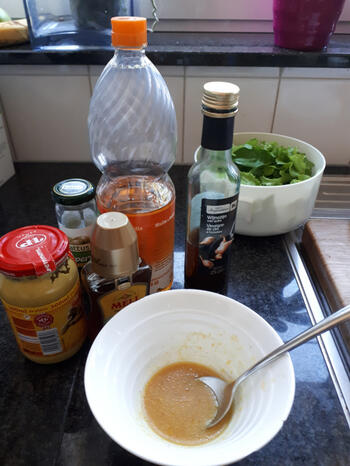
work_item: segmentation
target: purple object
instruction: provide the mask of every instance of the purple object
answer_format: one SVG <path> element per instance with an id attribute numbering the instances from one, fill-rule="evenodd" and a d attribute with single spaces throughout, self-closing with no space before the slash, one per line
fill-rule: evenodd
<path id="1" fill-rule="evenodd" d="M 343 8 L 345 0 L 274 0 L 273 5 L 273 17 L 274 39 L 275 45 L 286 48 L 301 50 L 321 50 L 327 46 Z"/>

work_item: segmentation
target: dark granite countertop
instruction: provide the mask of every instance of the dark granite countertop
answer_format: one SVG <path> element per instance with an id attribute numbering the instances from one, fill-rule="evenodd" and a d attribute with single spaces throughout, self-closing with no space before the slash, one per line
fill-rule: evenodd
<path id="1" fill-rule="evenodd" d="M 0 420 L 0 464 L 7 466 L 96 466 L 105 465 L 132 466 L 149 464 L 129 454 L 112 441 L 97 424 L 87 404 L 83 382 L 84 367 L 89 345 L 69 360 L 55 365 L 42 366 L 25 359 L 18 350 L 4 311 L 0 308 Z M 350 432 L 316 339 L 291 352 L 296 377 L 296 392 L 293 408 L 282 429 L 268 445 L 239 463 L 241 465 L 297 465 L 348 466 L 350 456 Z M 303 300 L 284 250 L 281 237 L 254 238 L 236 235 L 228 291 L 228 295 L 250 307 L 266 319 L 286 341 L 309 326 L 310 322 Z M 50 198 L 50 187 L 61 179 L 74 176 L 85 177 L 96 183 L 100 172 L 91 164 L 24 163 L 16 165 L 17 174 L 0 189 L 0 235 L 21 226 L 39 223 L 56 225 L 53 203 Z M 177 190 L 174 288 L 183 288 L 183 271 L 185 228 L 185 180 L 188 167 L 177 166 L 170 171 Z"/>
<path id="2" fill-rule="evenodd" d="M 246 33 L 198 32 L 194 33 L 186 32 L 155 32 L 149 34 L 149 45 L 146 53 L 155 65 L 190 66 L 244 66 L 267 67 L 326 67 L 345 68 L 350 67 L 350 34 L 337 34 L 333 35 L 326 50 L 313 52 L 304 52 L 285 49 L 274 46 L 273 33 Z M 104 65 L 112 55 L 113 49 L 109 47 L 89 48 L 79 50 L 35 51 L 28 45 L 0 49 L 0 64 L 28 64 L 32 65 L 63 64 Z"/>

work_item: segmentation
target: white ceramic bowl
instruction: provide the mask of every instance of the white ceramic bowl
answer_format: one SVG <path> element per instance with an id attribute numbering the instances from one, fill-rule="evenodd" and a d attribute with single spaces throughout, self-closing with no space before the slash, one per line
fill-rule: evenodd
<path id="1" fill-rule="evenodd" d="M 232 420 L 224 432 L 211 442 L 198 446 L 181 446 L 164 440 L 152 431 L 145 420 L 143 409 L 143 388 L 154 373 L 165 365 L 178 361 L 191 361 L 207 365 L 232 378 L 236 377 L 260 358 L 282 343 L 280 337 L 266 321 L 247 307 L 227 297 L 209 292 L 194 290 L 174 290 L 151 295 L 124 308 L 105 325 L 94 342 L 89 353 L 85 370 L 85 389 L 89 405 L 96 419 L 109 436 L 131 453 L 157 464 L 183 466 L 208 466 L 228 464 L 239 460 L 262 447 L 276 435 L 287 418 L 293 402 L 295 386 L 294 370 L 288 354 L 245 381 L 239 391 Z"/>
<path id="2" fill-rule="evenodd" d="M 238 145 L 246 142 L 253 137 L 261 141 L 276 142 L 284 146 L 291 146 L 296 147 L 308 157 L 314 164 L 313 176 L 309 179 L 295 184 L 278 186 L 259 186 L 241 185 L 235 230 L 238 234 L 254 236 L 262 236 L 282 234 L 295 229 L 307 221 L 312 212 L 318 192 L 323 172 L 326 164 L 324 156 L 317 148 L 303 141 L 287 136 L 270 133 L 235 133 L 234 138 L 234 144 Z"/>

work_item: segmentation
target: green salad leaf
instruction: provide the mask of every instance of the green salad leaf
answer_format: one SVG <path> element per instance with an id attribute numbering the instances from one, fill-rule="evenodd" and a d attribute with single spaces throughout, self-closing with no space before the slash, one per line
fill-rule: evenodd
<path id="1" fill-rule="evenodd" d="M 296 183 L 307 179 L 311 177 L 314 164 L 302 153 L 296 147 L 284 147 L 275 142 L 267 142 L 252 138 L 244 144 L 233 146 L 232 151 L 232 156 L 241 173 L 241 184 L 252 185 L 273 186 Z"/>
<path id="2" fill-rule="evenodd" d="M 4 22 L 12 20 L 11 19 L 10 17 L 4 9 L 0 8 L 0 22 Z"/>

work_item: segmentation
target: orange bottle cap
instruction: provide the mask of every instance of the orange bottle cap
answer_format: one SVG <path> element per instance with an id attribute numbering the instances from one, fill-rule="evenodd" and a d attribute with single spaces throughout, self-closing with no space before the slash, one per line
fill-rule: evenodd
<path id="1" fill-rule="evenodd" d="M 140 48 L 147 45 L 147 23 L 146 18 L 140 17 L 111 17 L 112 33 L 112 45 L 115 47 L 123 47 Z"/>

